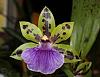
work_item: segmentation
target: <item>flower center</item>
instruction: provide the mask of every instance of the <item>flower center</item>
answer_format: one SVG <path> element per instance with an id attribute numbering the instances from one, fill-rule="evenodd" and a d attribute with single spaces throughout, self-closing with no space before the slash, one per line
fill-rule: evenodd
<path id="1" fill-rule="evenodd" d="M 51 43 L 49 39 L 45 34 L 41 39 L 41 41 L 39 45 L 39 47 L 40 47 L 44 50 L 51 49 Z"/>
<path id="2" fill-rule="evenodd" d="M 49 40 L 47 36 L 45 35 L 40 39 L 43 40 Z"/>

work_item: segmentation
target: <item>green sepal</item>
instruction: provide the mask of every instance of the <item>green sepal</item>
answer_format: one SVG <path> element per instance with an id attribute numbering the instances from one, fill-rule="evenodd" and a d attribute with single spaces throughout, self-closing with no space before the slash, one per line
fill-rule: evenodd
<path id="1" fill-rule="evenodd" d="M 33 48 L 37 46 L 39 44 L 37 44 L 30 42 L 31 43 L 26 43 L 21 45 L 12 53 L 10 57 L 11 57 L 18 60 L 22 60 L 21 55 L 21 54 L 25 49 L 29 48 Z"/>
<path id="2" fill-rule="evenodd" d="M 38 22 L 38 26 L 43 33 L 48 36 L 50 36 L 50 34 L 55 27 L 55 22 L 54 17 L 51 11 L 45 6 L 40 14 Z"/>
<path id="3" fill-rule="evenodd" d="M 71 60 L 66 58 L 64 58 L 64 63 L 75 63 L 81 61 L 81 59 L 75 59 L 75 58 Z"/>
<path id="4" fill-rule="evenodd" d="M 18 22 L 20 23 L 20 26 L 22 34 L 27 40 L 30 40 L 34 42 L 38 42 L 40 39 L 41 36 L 42 38 L 42 33 L 40 29 L 35 25 L 29 22 L 23 21 Z"/>
<path id="5" fill-rule="evenodd" d="M 58 43 L 62 41 L 66 40 L 71 36 L 73 28 L 74 22 L 65 22 L 61 24 L 60 24 L 53 30 L 51 34 L 51 38 L 53 42 Z"/>
<path id="6" fill-rule="evenodd" d="M 54 44 L 53 47 L 56 48 L 61 49 L 65 55 L 66 54 L 68 53 L 65 51 L 71 51 L 69 52 L 73 53 L 74 57 L 76 54 L 76 56 L 80 56 L 79 55 L 76 50 L 71 47 L 70 45 L 64 44 Z"/>
<path id="7" fill-rule="evenodd" d="M 84 74 L 86 72 L 90 69 L 90 68 L 92 64 L 92 62 L 86 62 L 79 64 L 76 70 L 76 72 L 78 72 L 82 70 Z"/>
<path id="8" fill-rule="evenodd" d="M 79 53 L 78 55 L 77 51 L 74 50 L 70 45 L 62 44 L 54 44 L 53 47 L 58 49 L 58 51 L 64 55 L 68 56 L 67 55 L 67 51 L 68 51 L 74 55 L 69 55 L 74 57 L 73 58 L 72 60 L 71 58 L 71 60 L 65 57 L 64 60 L 65 60 L 64 63 L 75 63 L 81 61 L 81 59 L 76 59 L 76 56 L 79 57 Z"/>
<path id="9" fill-rule="evenodd" d="M 62 50 L 63 53 L 66 54 L 66 51 L 70 49 L 71 49 L 70 46 L 71 45 L 61 44 L 54 44 L 53 47 L 58 49 Z"/>

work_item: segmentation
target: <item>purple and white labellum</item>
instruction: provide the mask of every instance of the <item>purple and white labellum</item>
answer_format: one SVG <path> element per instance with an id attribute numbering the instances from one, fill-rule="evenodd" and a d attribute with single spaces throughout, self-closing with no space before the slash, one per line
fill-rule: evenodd
<path id="1" fill-rule="evenodd" d="M 42 38 L 40 43 L 37 47 L 33 48 L 29 48 L 27 49 L 23 52 L 22 52 L 21 56 L 22 58 L 25 62 L 26 63 L 29 70 L 43 73 L 44 74 L 51 74 L 55 72 L 56 70 L 57 69 L 61 67 L 64 63 L 64 55 L 60 53 L 59 52 L 59 51 L 54 48 L 52 48 L 52 45 L 47 37 L 48 36 L 43 36 L 43 38 Z"/>

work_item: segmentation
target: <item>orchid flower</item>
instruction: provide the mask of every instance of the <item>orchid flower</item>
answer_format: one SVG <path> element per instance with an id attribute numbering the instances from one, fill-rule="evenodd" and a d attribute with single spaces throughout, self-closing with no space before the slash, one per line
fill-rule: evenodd
<path id="1" fill-rule="evenodd" d="M 62 67 L 62 66 L 64 63 L 65 50 L 70 46 L 68 45 L 60 44 L 60 42 L 66 40 L 70 37 L 72 33 L 73 27 L 74 22 L 65 22 L 61 24 L 56 27 L 55 26 L 55 21 L 53 15 L 50 10 L 46 7 L 45 6 L 41 13 L 39 17 L 38 23 L 38 27 L 35 25 L 29 22 L 24 21 L 20 21 L 20 26 L 22 34 L 22 35 L 28 40 L 34 41 L 32 42 L 26 43 L 18 47 L 11 55 L 11 57 L 16 59 L 18 60 L 22 60 L 26 63 L 29 70 L 37 72 L 40 72 L 44 74 L 51 74 L 55 72 L 58 68 Z M 68 56 L 67 54 L 66 58 Z"/>

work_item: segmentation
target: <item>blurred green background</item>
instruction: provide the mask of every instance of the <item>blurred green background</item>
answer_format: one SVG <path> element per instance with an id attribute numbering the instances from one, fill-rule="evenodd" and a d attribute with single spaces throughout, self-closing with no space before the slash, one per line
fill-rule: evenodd
<path id="1" fill-rule="evenodd" d="M 0 77 L 41 77 L 67 77 L 67 76 L 64 71 L 60 69 L 55 72 L 54 74 L 50 75 L 41 75 L 43 74 L 28 71 L 25 67 L 25 65 L 22 61 L 18 61 L 13 59 L 9 57 L 12 52 L 20 45 L 26 42 L 27 42 L 27 40 L 21 36 L 21 34 L 19 26 L 19 22 L 20 20 L 27 21 L 31 22 L 37 25 L 38 18 L 40 13 L 42 9 L 46 6 L 51 10 L 55 18 L 56 25 L 57 25 L 63 22 L 70 21 L 74 21 L 75 23 L 75 24 L 72 36 L 70 40 L 73 48 L 77 49 L 76 50 L 81 52 L 81 58 L 83 59 L 87 58 L 88 60 L 93 62 L 91 69 L 92 71 L 92 76 L 95 77 L 100 77 L 100 54 L 100 29 L 99 31 L 100 25 L 100 1 L 98 0 L 57 0 L 0 0 Z M 28 72 L 27 74 L 25 73 Z"/>

